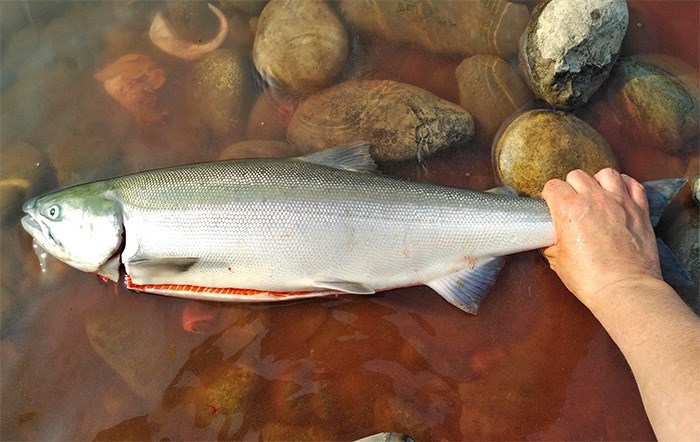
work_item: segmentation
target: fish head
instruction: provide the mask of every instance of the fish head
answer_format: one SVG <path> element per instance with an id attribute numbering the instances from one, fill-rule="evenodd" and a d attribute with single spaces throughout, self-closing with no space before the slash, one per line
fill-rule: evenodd
<path id="1" fill-rule="evenodd" d="M 123 238 L 122 207 L 116 199 L 88 184 L 61 190 L 27 200 L 22 207 L 26 214 L 21 221 L 23 227 L 45 251 L 67 264 L 82 271 L 95 272 L 120 249 Z"/>

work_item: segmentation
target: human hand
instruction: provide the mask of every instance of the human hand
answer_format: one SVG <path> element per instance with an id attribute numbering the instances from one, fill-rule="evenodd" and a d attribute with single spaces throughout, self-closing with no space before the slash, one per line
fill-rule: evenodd
<path id="1" fill-rule="evenodd" d="M 661 279 L 661 274 L 655 236 L 649 218 L 649 208 L 643 186 L 635 180 L 612 169 L 608 168 L 600 171 L 593 177 L 580 170 L 571 171 L 564 181 L 557 179 L 550 180 L 544 187 L 542 195 L 550 210 L 556 234 L 554 244 L 543 251 L 552 268 L 566 285 L 587 307 L 591 308 L 599 297 L 615 285 L 636 282 L 648 278 Z"/>

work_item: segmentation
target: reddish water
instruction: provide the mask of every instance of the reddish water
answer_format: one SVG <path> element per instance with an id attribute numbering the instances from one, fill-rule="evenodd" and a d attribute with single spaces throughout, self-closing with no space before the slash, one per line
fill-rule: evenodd
<path id="1" fill-rule="evenodd" d="M 21 318 L 1 337 L 0 352 L 2 388 L 1 439 L 195 440 L 200 439 L 351 439 L 382 431 L 404 432 L 419 440 L 510 439 L 557 439 L 645 440 L 654 438 L 632 376 L 623 357 L 593 316 L 566 290 L 535 252 L 512 256 L 476 317 L 454 308 L 426 286 L 395 290 L 372 296 L 353 296 L 279 304 L 249 305 L 210 304 L 135 293 L 53 262 L 48 277 L 40 277 L 28 236 L 16 225 L 3 230 L 3 267 L 12 262 L 32 262 L 32 270 L 16 285 L 26 304 Z M 697 67 L 699 54 L 700 3 L 694 1 L 646 2 L 631 2 L 630 32 L 623 52 L 631 54 L 651 49 L 677 56 Z M 412 163 L 381 166 L 384 172 L 444 184 L 481 189 L 494 185 L 488 145 L 481 145 L 469 152 L 451 152 L 427 160 L 424 168 Z M 377 47 L 382 64 L 372 74 L 413 83 L 456 101 L 453 71 L 458 62 L 410 49 Z M 641 179 L 686 175 L 689 160 L 644 147 L 635 150 L 611 139 L 625 172 Z M 168 142 L 163 129 L 126 134 L 145 145 Z M 156 151 L 147 160 L 173 163 L 184 157 Z M 209 159 L 207 150 L 186 154 L 187 160 Z M 591 118 L 590 123 L 603 131 L 602 123 Z M 697 146 L 691 146 L 692 157 L 697 158 Z"/>

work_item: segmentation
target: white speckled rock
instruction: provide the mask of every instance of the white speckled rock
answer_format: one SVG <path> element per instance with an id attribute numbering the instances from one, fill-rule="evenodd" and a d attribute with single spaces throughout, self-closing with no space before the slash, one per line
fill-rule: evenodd
<path id="1" fill-rule="evenodd" d="M 552 0 L 538 6 L 533 12 L 527 27 L 521 38 L 519 55 L 520 69 L 535 94 L 555 107 L 566 109 L 573 109 L 587 102 L 608 76 L 620 50 L 621 44 L 627 28 L 629 14 L 625 0 Z"/>

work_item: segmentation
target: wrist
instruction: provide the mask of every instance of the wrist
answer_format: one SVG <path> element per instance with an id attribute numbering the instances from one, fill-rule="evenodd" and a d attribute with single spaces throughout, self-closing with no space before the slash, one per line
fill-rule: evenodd
<path id="1" fill-rule="evenodd" d="M 631 302 L 644 302 L 645 299 L 652 297 L 664 296 L 666 294 L 677 296 L 673 290 L 667 283 L 657 276 L 648 274 L 629 276 L 609 283 L 589 293 L 581 293 L 578 297 L 596 317 L 622 303 Z"/>

